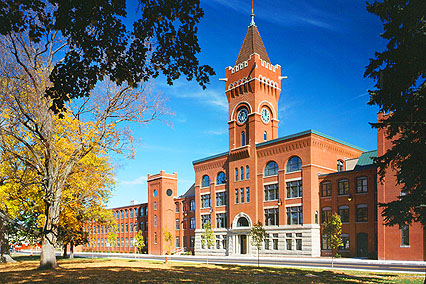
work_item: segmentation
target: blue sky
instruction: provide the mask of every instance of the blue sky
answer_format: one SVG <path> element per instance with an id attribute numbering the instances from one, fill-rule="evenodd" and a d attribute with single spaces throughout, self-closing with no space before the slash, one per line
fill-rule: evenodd
<path id="1" fill-rule="evenodd" d="M 299 0 L 264 0 L 255 2 L 255 20 L 271 62 L 282 66 L 282 74 L 289 77 L 283 81 L 279 105 L 279 137 L 309 129 L 313 129 L 369 150 L 376 149 L 376 132 L 367 124 L 376 120 L 377 107 L 367 105 L 368 97 L 367 90 L 372 88 L 373 81 L 363 78 L 365 67 L 375 52 L 385 49 L 385 43 L 379 36 L 383 29 L 380 19 L 366 11 L 364 1 L 354 0 L 317 1 Z M 202 51 L 198 56 L 201 63 L 211 65 L 216 73 L 207 89 L 203 90 L 194 82 L 188 82 L 184 79 L 176 81 L 170 88 L 162 78 L 154 81 L 154 89 L 168 98 L 167 107 L 175 114 L 162 118 L 172 123 L 172 127 L 161 121 L 156 121 L 146 125 L 131 125 L 134 136 L 138 140 L 136 158 L 128 161 L 123 157 L 115 158 L 117 185 L 108 207 L 126 206 L 133 200 L 147 202 L 147 174 L 155 174 L 161 170 L 178 173 L 178 194 L 183 194 L 194 182 L 193 160 L 226 151 L 228 147 L 227 118 L 227 102 L 224 90 L 224 83 L 217 79 L 224 77 L 225 68 L 234 64 L 250 22 L 251 0 L 201 0 L 205 15 L 200 24 L 198 36 Z"/>

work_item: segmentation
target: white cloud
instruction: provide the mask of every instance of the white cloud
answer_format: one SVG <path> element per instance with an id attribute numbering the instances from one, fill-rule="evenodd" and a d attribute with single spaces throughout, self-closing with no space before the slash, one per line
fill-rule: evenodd
<path id="1" fill-rule="evenodd" d="M 207 90 L 195 92 L 187 92 L 187 89 L 179 89 L 179 90 L 175 92 L 174 91 L 172 95 L 179 98 L 188 98 L 199 99 L 204 104 L 217 107 L 216 109 L 226 112 L 228 111 L 228 103 L 226 97 L 226 96 L 223 91 L 219 92 L 214 90 Z"/>
<path id="2" fill-rule="evenodd" d="M 228 133 L 228 129 L 222 129 L 218 130 L 209 130 L 203 131 L 204 134 L 211 135 L 223 135 Z"/>
<path id="3" fill-rule="evenodd" d="M 140 176 L 132 180 L 128 181 L 119 181 L 120 184 L 125 185 L 141 185 L 146 183 L 147 181 L 147 176 Z"/>

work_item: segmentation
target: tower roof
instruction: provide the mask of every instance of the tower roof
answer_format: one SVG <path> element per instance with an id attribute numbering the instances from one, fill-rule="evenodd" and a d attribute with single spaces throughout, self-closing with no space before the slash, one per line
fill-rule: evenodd
<path id="1" fill-rule="evenodd" d="M 244 40 L 237 59 L 235 65 L 243 62 L 249 59 L 251 54 L 255 53 L 259 54 L 261 59 L 265 60 L 269 63 L 271 63 L 258 30 L 254 24 L 251 24 L 249 27 Z"/>

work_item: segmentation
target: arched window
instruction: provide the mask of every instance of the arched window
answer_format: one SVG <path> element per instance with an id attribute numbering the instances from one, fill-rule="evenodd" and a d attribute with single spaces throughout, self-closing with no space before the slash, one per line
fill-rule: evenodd
<path id="1" fill-rule="evenodd" d="M 264 135 L 264 141 L 268 140 L 267 139 L 267 132 L 265 130 Z"/>
<path id="2" fill-rule="evenodd" d="M 338 172 L 342 172 L 343 170 L 343 166 L 344 164 L 342 160 L 337 160 L 337 170 Z"/>
<path id="3" fill-rule="evenodd" d="M 204 175 L 202 179 L 202 186 L 200 187 L 209 187 L 210 185 L 210 179 L 208 175 Z"/>
<path id="4" fill-rule="evenodd" d="M 249 167 L 247 164 L 246 169 L 246 179 L 249 179 Z"/>
<path id="5" fill-rule="evenodd" d="M 287 164 L 286 171 L 287 173 L 291 172 L 298 171 L 302 170 L 302 163 L 301 159 L 297 156 L 294 156 L 289 159 Z"/>
<path id="6" fill-rule="evenodd" d="M 241 146 L 245 146 L 246 138 L 245 137 L 245 133 L 243 130 L 241 133 Z"/>
<path id="7" fill-rule="evenodd" d="M 239 172 L 238 168 L 235 168 L 235 181 L 238 181 L 239 179 Z"/>
<path id="8" fill-rule="evenodd" d="M 241 176 L 241 180 L 244 180 L 244 167 L 241 167 L 240 169 L 241 173 L 240 171 Z"/>
<path id="9" fill-rule="evenodd" d="M 278 166 L 276 162 L 272 161 L 268 162 L 265 168 L 264 172 L 264 176 L 269 176 L 278 175 Z"/>
<path id="10" fill-rule="evenodd" d="M 240 217 L 237 222 L 237 227 L 249 227 L 249 223 L 246 217 Z"/>
<path id="11" fill-rule="evenodd" d="M 216 186 L 217 185 L 225 184 L 226 182 L 226 174 L 223 172 L 219 172 L 217 176 L 216 182 Z"/>

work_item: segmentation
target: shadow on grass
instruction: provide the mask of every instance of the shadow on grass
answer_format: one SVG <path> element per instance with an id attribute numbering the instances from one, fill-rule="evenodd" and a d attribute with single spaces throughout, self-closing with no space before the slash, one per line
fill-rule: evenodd
<path id="1" fill-rule="evenodd" d="M 388 278 L 361 275 L 357 276 L 348 275 L 340 272 L 307 270 L 267 267 L 256 268 L 249 266 L 223 265 L 184 264 L 180 263 L 163 264 L 159 262 L 150 262 L 129 260 L 120 261 L 118 266 L 117 260 L 98 260 L 82 259 L 77 263 L 68 259 L 59 261 L 60 268 L 54 271 L 36 271 L 37 262 L 26 262 L 30 265 L 12 266 L 10 271 L 0 271 L 0 283 L 31 283 L 35 282 L 42 283 L 132 283 L 179 283 L 183 282 L 198 283 L 321 283 L 392 283 L 393 274 Z"/>

